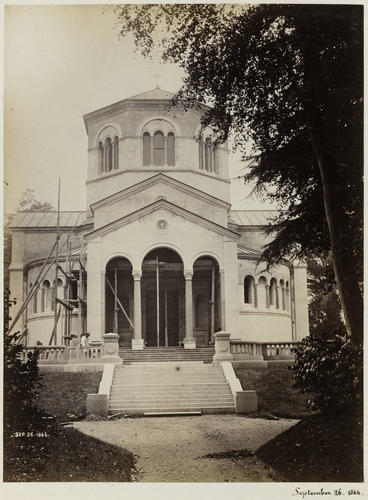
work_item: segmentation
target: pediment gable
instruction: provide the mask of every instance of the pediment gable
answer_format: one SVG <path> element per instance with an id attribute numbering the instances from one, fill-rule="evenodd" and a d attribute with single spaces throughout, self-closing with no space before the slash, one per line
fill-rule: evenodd
<path id="1" fill-rule="evenodd" d="M 86 234 L 85 237 L 87 241 L 103 236 L 119 229 L 158 211 L 164 209 L 174 215 L 192 222 L 197 225 L 207 229 L 210 231 L 223 235 L 235 241 L 239 239 L 240 235 L 231 230 L 226 227 L 220 225 L 172 203 L 166 200 L 158 200 L 144 207 L 94 230 Z"/>
<path id="2" fill-rule="evenodd" d="M 228 203 L 191 186 L 170 177 L 162 173 L 159 173 L 143 181 L 133 185 L 116 193 L 94 203 L 90 206 L 92 213 L 101 206 L 107 206 L 115 203 L 115 202 L 136 194 L 140 193 L 155 185 L 160 184 L 163 186 L 171 186 L 180 191 L 188 195 L 190 195 L 222 208 L 229 210 L 231 205 Z"/>
<path id="3" fill-rule="evenodd" d="M 160 200 L 165 200 L 173 204 L 181 207 L 202 217 L 225 227 L 228 225 L 227 218 L 230 207 L 228 203 L 182 182 L 161 173 L 159 173 L 147 179 L 115 193 L 91 205 L 91 209 L 94 216 L 95 228 L 101 227 Z"/>

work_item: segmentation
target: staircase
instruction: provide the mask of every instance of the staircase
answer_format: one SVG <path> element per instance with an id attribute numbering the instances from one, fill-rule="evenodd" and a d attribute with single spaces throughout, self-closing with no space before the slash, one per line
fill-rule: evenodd
<path id="1" fill-rule="evenodd" d="M 233 398 L 220 366 L 205 364 L 199 361 L 159 362 L 154 363 L 141 361 L 115 369 L 110 396 L 109 411 L 113 413 L 132 414 L 182 412 L 225 413 L 235 413 Z"/>
<path id="2" fill-rule="evenodd" d="M 169 347 L 161 348 L 149 347 L 142 350 L 133 350 L 130 348 L 126 348 L 120 347 L 119 352 L 120 357 L 123 359 L 124 363 L 141 362 L 186 361 L 201 361 L 205 363 L 212 363 L 213 357 L 215 352 L 214 347 L 201 347 L 193 349 L 186 349 L 178 347 Z"/>

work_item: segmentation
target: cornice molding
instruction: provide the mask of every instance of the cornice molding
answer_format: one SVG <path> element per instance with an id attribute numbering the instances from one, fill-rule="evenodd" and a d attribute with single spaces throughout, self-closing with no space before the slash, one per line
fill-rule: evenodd
<path id="1" fill-rule="evenodd" d="M 163 166 L 157 167 L 156 166 L 150 167 L 142 167 L 144 166 L 136 168 L 120 169 L 116 171 L 106 172 L 102 174 L 86 180 L 86 184 L 89 184 L 104 180 L 105 179 L 125 173 L 138 172 L 140 173 L 145 172 L 149 172 L 155 175 L 159 175 L 161 172 L 163 175 L 167 175 L 161 171 L 165 168 L 165 172 L 172 173 L 182 172 L 198 174 L 227 184 L 231 184 L 231 180 L 212 173 L 205 172 L 196 168 L 184 168 L 173 166 L 168 167 Z"/>

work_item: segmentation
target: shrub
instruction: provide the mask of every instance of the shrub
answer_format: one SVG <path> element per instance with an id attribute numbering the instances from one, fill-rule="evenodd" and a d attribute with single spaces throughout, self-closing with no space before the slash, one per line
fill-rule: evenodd
<path id="1" fill-rule="evenodd" d="M 20 332 L 12 333 L 7 332 L 4 336 L 4 427 L 5 435 L 8 439 L 14 432 L 35 429 L 39 430 L 50 425 L 48 416 L 44 411 L 39 409 L 36 404 L 41 386 L 41 377 L 37 363 L 38 359 L 38 353 L 37 351 L 29 355 L 27 361 L 22 361 L 21 356 L 23 347 L 19 342 L 20 336 Z"/>
<path id="2" fill-rule="evenodd" d="M 341 411 L 361 402 L 362 366 L 362 349 L 354 345 L 348 336 L 336 334 L 332 336 L 312 335 L 302 340 L 301 345 L 296 349 L 294 364 L 290 367 L 294 374 L 295 382 L 294 387 L 301 389 L 305 393 L 312 394 L 312 399 L 308 401 L 314 409 L 327 413 Z"/>

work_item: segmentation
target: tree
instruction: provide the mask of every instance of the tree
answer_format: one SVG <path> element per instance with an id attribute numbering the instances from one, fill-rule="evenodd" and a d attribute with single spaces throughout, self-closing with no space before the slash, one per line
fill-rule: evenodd
<path id="1" fill-rule="evenodd" d="M 37 200 L 35 193 L 32 189 L 27 188 L 21 195 L 18 204 L 17 208 L 17 212 L 42 212 L 55 211 L 55 208 L 48 202 Z"/>
<path id="2" fill-rule="evenodd" d="M 34 190 L 28 189 L 21 194 L 17 207 L 17 212 L 46 212 L 55 210 L 53 206 L 48 202 L 37 200 Z M 16 214 L 9 214 L 4 217 L 4 284 L 5 288 L 9 288 L 9 268 L 11 260 L 12 246 L 12 242 L 10 226 Z"/>
<path id="3" fill-rule="evenodd" d="M 338 334 L 342 336 L 346 334 L 346 329 L 341 317 L 341 305 L 338 297 L 332 264 L 332 260 L 330 254 L 326 259 L 322 258 L 307 259 L 308 273 L 308 293 L 310 298 L 308 310 L 309 314 L 309 327 L 311 335 L 322 336 Z"/>
<path id="4" fill-rule="evenodd" d="M 249 167 L 244 182 L 255 181 L 257 190 L 265 192 L 270 186 L 267 196 L 281 203 L 286 209 L 267 230 L 276 236 L 264 249 L 263 258 L 271 266 L 284 257 L 306 258 L 315 255 L 326 256 L 331 249 L 336 280 L 348 332 L 355 344 L 361 344 L 363 333 L 362 262 L 363 206 L 362 202 L 363 86 L 363 7 L 350 5 L 293 5 L 279 4 L 250 6 L 209 4 L 169 5 L 122 5 L 115 8 L 119 19 L 122 36 L 132 32 L 137 48 L 148 56 L 157 44 L 161 46 L 163 60 L 179 64 L 185 71 L 186 76 L 182 87 L 172 102 L 188 108 L 203 102 L 211 105 L 202 118 L 202 127 L 209 126 L 214 130 L 214 142 L 225 141 L 230 135 Z M 253 153 L 248 153 L 249 143 Z"/>

